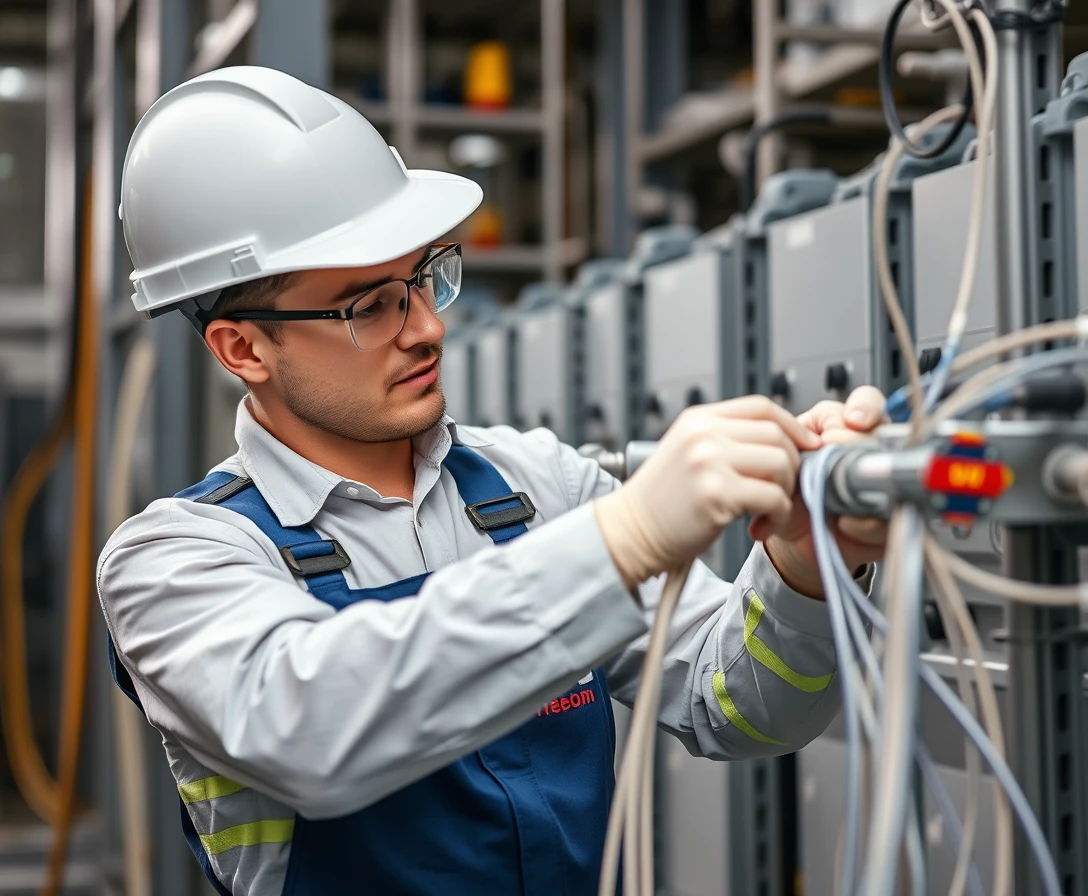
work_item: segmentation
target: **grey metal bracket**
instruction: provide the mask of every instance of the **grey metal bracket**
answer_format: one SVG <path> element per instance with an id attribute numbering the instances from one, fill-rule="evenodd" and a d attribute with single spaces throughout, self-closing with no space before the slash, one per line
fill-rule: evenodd
<path id="1" fill-rule="evenodd" d="M 1068 318 L 1078 313 L 1078 263 L 1076 239 L 1077 232 L 1074 159 L 1074 129 L 1078 121 L 1088 117 L 1088 54 L 1081 54 L 1070 63 L 1058 97 L 1049 102 L 1043 112 L 1033 118 L 1031 126 L 1032 150 L 1035 156 L 1034 201 L 1033 208 L 1038 256 L 1034 280 L 1035 306 L 1030 322 Z"/>

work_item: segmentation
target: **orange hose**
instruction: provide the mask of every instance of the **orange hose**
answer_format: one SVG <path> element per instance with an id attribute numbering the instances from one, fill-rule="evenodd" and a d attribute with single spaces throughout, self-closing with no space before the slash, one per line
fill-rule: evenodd
<path id="1" fill-rule="evenodd" d="M 48 433 L 21 464 L 4 499 L 0 519 L 0 617 L 3 623 L 0 635 L 0 705 L 3 734 L 16 785 L 30 808 L 46 822 L 51 822 L 56 812 L 57 786 L 34 739 L 27 668 L 23 581 L 23 546 L 26 523 L 33 501 L 48 480 L 51 471 L 56 465 L 72 430 L 74 405 L 73 394 L 69 392 Z"/>
<path id="2" fill-rule="evenodd" d="M 53 841 L 43 896 L 56 896 L 60 889 L 74 810 L 85 702 L 92 597 L 91 590 L 95 536 L 94 516 L 98 367 L 98 320 L 93 267 L 93 186 L 90 177 L 86 188 L 82 247 L 83 261 L 80 284 L 74 422 L 74 470 L 71 520 L 68 593 L 68 623 L 66 631 L 64 678 L 58 771 L 58 800 L 52 823 Z"/>

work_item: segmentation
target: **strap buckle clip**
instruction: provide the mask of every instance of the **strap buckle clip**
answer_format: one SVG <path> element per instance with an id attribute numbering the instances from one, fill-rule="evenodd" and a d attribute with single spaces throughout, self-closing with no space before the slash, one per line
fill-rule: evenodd
<path id="1" fill-rule="evenodd" d="M 332 552 L 307 557 L 295 558 L 292 546 L 287 546 L 280 549 L 281 554 L 294 574 L 303 577 L 339 571 L 348 567 L 351 563 L 350 559 L 338 541 L 330 539 L 319 543 L 332 546 Z M 294 545 L 299 548 L 305 545 Z"/>
<path id="2" fill-rule="evenodd" d="M 488 532 L 528 521 L 535 517 L 537 511 L 528 495 L 523 492 L 516 493 L 466 506 L 466 512 L 477 529 L 482 532 Z M 487 508 L 517 499 L 519 506 L 483 513 Z"/>

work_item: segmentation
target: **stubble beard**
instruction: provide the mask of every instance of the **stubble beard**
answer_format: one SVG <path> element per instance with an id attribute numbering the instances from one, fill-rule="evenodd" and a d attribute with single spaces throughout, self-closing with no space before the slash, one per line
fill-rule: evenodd
<path id="1" fill-rule="evenodd" d="M 284 405 L 297 418 L 315 428 L 348 440 L 369 444 L 398 441 L 415 438 L 435 427 L 445 415 L 446 403 L 440 380 L 428 387 L 405 418 L 394 420 L 383 420 L 383 408 L 373 403 L 361 402 L 357 393 L 333 387 L 315 388 L 313 384 L 304 382 L 290 364 L 281 362 L 279 371 Z"/>

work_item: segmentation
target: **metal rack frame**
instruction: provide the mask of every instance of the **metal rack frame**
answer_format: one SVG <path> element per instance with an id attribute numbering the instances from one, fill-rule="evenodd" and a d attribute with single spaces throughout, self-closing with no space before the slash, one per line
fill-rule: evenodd
<path id="1" fill-rule="evenodd" d="M 877 64 L 881 30 L 817 25 L 796 25 L 780 19 L 777 0 L 755 0 L 753 7 L 753 85 L 728 86 L 720 90 L 717 111 L 696 121 L 674 124 L 655 131 L 645 128 L 646 90 L 644 72 L 652 57 L 659 56 L 668 60 L 671 54 L 668 44 L 653 54 L 646 51 L 647 8 L 658 0 L 623 0 L 622 16 L 623 46 L 624 147 L 623 154 L 625 209 L 637 210 L 648 166 L 670 160 L 706 140 L 771 119 L 787 107 L 796 108 L 819 91 Z M 779 51 L 784 44 L 796 41 L 832 46 L 825 55 L 802 67 L 780 62 Z M 935 49 L 951 45 L 948 34 L 916 33 L 904 28 L 897 42 L 897 50 Z M 782 137 L 771 134 L 760 143 L 757 184 L 776 170 L 782 144 Z M 853 109 L 849 119 L 852 126 L 884 128 L 883 115 Z"/>
<path id="2" fill-rule="evenodd" d="M 1077 611 L 1014 605 L 1007 610 L 1009 669 L 1009 712 L 1006 723 L 1011 763 L 1047 835 L 1064 891 L 1072 896 L 1088 896 L 1088 859 L 1082 847 L 1088 832 L 1088 788 L 1078 750 L 1083 702 L 1081 697 L 1086 666 L 1085 634 Z M 1063 75 L 1061 25 L 1034 32 L 1004 31 L 998 33 L 1002 86 L 997 127 L 995 196 L 999 264 L 998 329 L 1002 334 L 1042 320 L 1055 310 L 1051 284 L 1060 278 L 1047 272 L 1045 204 L 1051 174 L 1043 155 L 1049 150 L 1035 140 L 1035 118 L 1058 94 Z M 1006 529 L 1003 571 L 1010 578 L 1047 583 L 1077 582 L 1079 578 L 1077 552 L 1088 540 L 1084 527 L 1048 526 Z M 1015 892 L 1029 894 L 1042 892 L 1026 843 L 1018 831 L 1015 846 Z M 995 9 L 1027 13 L 1040 4 L 1031 0 L 997 0 Z M 1056 309 L 1068 315 L 1077 308 Z"/>
<path id="3" fill-rule="evenodd" d="M 538 272 L 546 281 L 561 282 L 566 269 L 584 259 L 582 240 L 564 238 L 565 192 L 565 68 L 566 0 L 540 0 L 541 34 L 541 105 L 540 109 L 515 108 L 487 113 L 465 108 L 423 104 L 421 93 L 423 58 L 422 19 L 419 0 L 390 0 L 386 55 L 386 75 L 389 88 L 389 102 L 378 103 L 341 93 L 341 99 L 351 104 L 375 125 L 390 127 L 393 144 L 409 166 L 417 153 L 421 131 L 480 132 L 501 135 L 517 134 L 539 138 L 542 148 L 541 216 L 543 240 L 539 246 L 506 245 L 488 249 L 466 248 L 466 259 L 470 272 Z"/>

